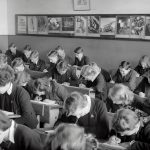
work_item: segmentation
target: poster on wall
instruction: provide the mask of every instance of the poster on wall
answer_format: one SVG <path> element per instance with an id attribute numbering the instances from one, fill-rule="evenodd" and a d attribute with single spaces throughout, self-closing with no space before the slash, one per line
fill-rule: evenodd
<path id="1" fill-rule="evenodd" d="M 145 20 L 145 16 L 131 16 L 131 38 L 144 38 L 144 34 Z"/>
<path id="2" fill-rule="evenodd" d="M 117 20 L 116 29 L 117 27 L 116 32 L 116 37 L 123 38 L 129 38 L 130 36 L 130 30 L 131 32 L 130 27 L 130 16 L 117 16 Z"/>
<path id="3" fill-rule="evenodd" d="M 26 16 L 17 16 L 17 33 L 20 34 L 26 34 L 27 32 L 27 21 Z"/>
<path id="4" fill-rule="evenodd" d="M 145 39 L 150 39 L 150 16 L 146 16 L 145 21 Z"/>
<path id="5" fill-rule="evenodd" d="M 75 35 L 78 36 L 86 36 L 87 34 L 87 16 L 76 16 L 75 19 Z"/>
<path id="6" fill-rule="evenodd" d="M 100 16 L 88 16 L 87 23 L 88 27 L 87 28 L 87 36 L 99 37 L 100 35 L 100 31 L 99 33 L 100 29 L 99 31 L 100 27 Z"/>
<path id="7" fill-rule="evenodd" d="M 48 20 L 47 16 L 37 16 L 37 30 L 38 34 L 48 34 Z"/>
<path id="8" fill-rule="evenodd" d="M 62 18 L 60 17 L 54 17 L 48 16 L 48 33 L 60 33 L 61 32 L 62 22 Z"/>
<path id="9" fill-rule="evenodd" d="M 28 34 L 37 34 L 37 17 L 35 16 L 28 16 Z"/>
<path id="10" fill-rule="evenodd" d="M 75 17 L 72 16 L 68 17 L 70 16 L 66 17 L 62 17 L 62 32 L 65 33 L 74 33 L 75 27 Z"/>
<path id="11" fill-rule="evenodd" d="M 106 18 L 101 18 L 100 30 L 100 34 L 103 35 L 115 35 L 116 29 L 116 18 L 114 17 L 104 17 Z"/>

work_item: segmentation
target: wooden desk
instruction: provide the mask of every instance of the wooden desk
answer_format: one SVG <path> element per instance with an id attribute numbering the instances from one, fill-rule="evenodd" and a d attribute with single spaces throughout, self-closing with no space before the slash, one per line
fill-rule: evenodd
<path id="1" fill-rule="evenodd" d="M 68 93 L 70 93 L 76 91 L 82 93 L 82 94 L 86 94 L 90 96 L 91 98 L 95 98 L 95 94 L 94 90 L 93 90 L 89 88 L 84 88 L 72 86 L 70 86 L 62 85 L 67 89 Z"/>
<path id="2" fill-rule="evenodd" d="M 32 105 L 35 112 L 38 117 L 39 123 L 41 122 L 46 123 L 50 124 L 49 125 L 49 127 L 53 127 L 58 118 L 59 114 L 59 109 L 62 108 L 60 105 L 56 104 L 51 104 L 39 101 L 35 101 L 31 100 Z"/>
<path id="3" fill-rule="evenodd" d="M 11 119 L 14 119 L 22 117 L 20 116 L 22 115 L 14 114 L 14 112 L 9 112 L 4 110 L 0 110 L 1 111 Z"/>

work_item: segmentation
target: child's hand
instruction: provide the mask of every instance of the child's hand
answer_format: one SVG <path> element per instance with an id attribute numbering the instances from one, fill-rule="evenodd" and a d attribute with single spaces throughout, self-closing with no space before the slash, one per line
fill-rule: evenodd
<path id="1" fill-rule="evenodd" d="M 71 84 L 67 82 L 63 82 L 65 83 L 62 83 L 62 85 L 69 86 Z"/>
<path id="2" fill-rule="evenodd" d="M 111 136 L 109 139 L 108 143 L 107 141 L 108 144 L 117 145 L 121 142 L 121 138 L 120 140 L 119 138 L 115 136 Z"/>
<path id="3" fill-rule="evenodd" d="M 141 92 L 139 92 L 139 96 L 143 98 L 145 98 L 145 93 Z"/>
<path id="4" fill-rule="evenodd" d="M 81 88 L 85 88 L 87 87 L 83 84 L 79 84 L 79 87 Z"/>

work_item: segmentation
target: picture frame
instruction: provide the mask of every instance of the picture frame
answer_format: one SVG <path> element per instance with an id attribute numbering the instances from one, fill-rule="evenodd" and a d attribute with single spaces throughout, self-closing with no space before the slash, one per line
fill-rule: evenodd
<path id="1" fill-rule="evenodd" d="M 90 10 L 90 0 L 73 0 L 73 9 L 76 11 L 86 11 Z"/>

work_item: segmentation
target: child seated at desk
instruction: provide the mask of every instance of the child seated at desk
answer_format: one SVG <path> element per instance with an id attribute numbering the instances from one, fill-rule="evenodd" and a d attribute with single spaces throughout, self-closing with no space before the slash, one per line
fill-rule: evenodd
<path id="1" fill-rule="evenodd" d="M 34 79 L 46 76 L 46 73 L 35 71 L 31 70 L 26 67 L 25 67 L 24 63 L 22 59 L 18 57 L 19 58 L 16 58 L 13 60 L 11 65 L 15 72 L 15 77 L 14 82 L 18 85 L 25 87 L 26 87 L 29 82 L 33 79 Z"/>
<path id="2" fill-rule="evenodd" d="M 130 63 L 126 61 L 122 61 L 120 65 L 119 64 L 119 68 L 113 77 L 113 81 L 116 83 L 121 83 L 128 86 L 132 91 L 134 91 L 136 87 L 137 76 L 137 72 L 135 70 L 131 69 L 131 67 Z"/>
<path id="3" fill-rule="evenodd" d="M 91 62 L 90 61 L 88 57 L 83 54 L 83 48 L 81 47 L 77 47 L 74 51 L 75 55 L 75 59 L 74 66 L 83 67 L 81 66 L 87 65 Z"/>
<path id="4" fill-rule="evenodd" d="M 83 83 L 78 86 L 83 87 L 85 87 L 83 86 L 90 88 L 92 88 L 95 92 L 95 97 L 99 98 L 101 100 L 105 101 L 107 97 L 107 93 L 106 82 L 101 72 L 101 70 L 97 65 L 93 66 L 92 66 L 87 65 L 83 67 L 81 71 L 81 75 L 84 79 L 83 78 Z M 82 83 L 82 80 L 81 81 Z"/>
<path id="5" fill-rule="evenodd" d="M 142 126 L 139 118 L 136 113 L 129 109 L 119 109 L 115 115 L 114 114 L 113 122 L 114 136 L 118 136 L 115 138 L 118 142 L 113 141 L 114 137 L 111 137 L 109 141 L 110 144 L 117 144 L 117 143 L 122 146 L 128 150 L 149 150 L 150 148 L 150 122 L 147 123 Z"/>
<path id="6" fill-rule="evenodd" d="M 52 75 L 52 73 L 55 68 L 56 70 L 56 66 L 57 64 L 60 60 L 60 58 L 57 51 L 52 50 L 47 54 L 49 61 L 49 66 L 47 67 L 48 68 L 43 71 L 48 72 L 50 78 Z"/>
<path id="7" fill-rule="evenodd" d="M 140 58 L 139 63 L 135 68 L 134 70 L 140 75 L 138 76 L 141 76 L 149 70 L 150 70 L 150 60 L 149 56 L 145 55 Z"/>
<path id="8" fill-rule="evenodd" d="M 57 65 L 52 74 L 52 79 L 53 79 L 57 80 L 55 81 L 61 84 L 67 85 L 78 86 L 79 84 L 78 82 L 79 80 L 75 73 L 76 72 L 72 69 L 74 68 L 69 67 L 67 63 L 64 61 L 60 61 Z"/>
<path id="9" fill-rule="evenodd" d="M 43 100 L 41 101 L 45 100 L 45 102 L 49 102 L 46 100 L 53 100 L 57 102 L 58 104 L 63 105 L 64 102 L 68 96 L 68 93 L 66 89 L 60 84 L 54 81 L 47 78 L 40 78 L 35 80 L 34 79 L 32 86 L 31 84 L 32 93 L 37 97 L 32 97 L 36 100 Z"/>
<path id="10" fill-rule="evenodd" d="M 55 50 L 58 54 L 61 60 L 65 61 L 69 66 L 72 66 L 73 64 L 74 63 L 72 58 L 67 55 L 66 55 L 65 51 L 62 46 L 57 46 L 55 49 Z"/>
<path id="11" fill-rule="evenodd" d="M 23 124 L 31 128 L 36 128 L 38 122 L 34 111 L 30 102 L 30 98 L 31 99 L 28 93 L 25 89 L 20 86 L 19 86 L 14 83 L 13 84 L 14 76 L 14 72 L 12 68 L 8 65 L 3 68 L 0 68 L 0 109 L 8 111 L 13 112 L 16 114 L 21 115 L 21 117 L 14 120 L 18 123 Z"/>
<path id="12" fill-rule="evenodd" d="M 17 124 L 12 120 L 9 119 L 4 113 L 0 111 L 0 149 L 2 148 L 4 150 L 42 150 L 43 148 L 42 141 L 41 143 L 40 135 L 33 130 L 23 125 Z"/>
<path id="13" fill-rule="evenodd" d="M 109 123 L 108 119 L 106 106 L 104 102 L 96 99 L 91 99 L 88 95 L 84 95 L 78 92 L 72 92 L 69 97 L 65 100 L 64 106 L 64 110 L 65 112 L 58 121 L 59 124 L 59 122 L 70 123 L 74 123 L 84 128 L 87 134 L 88 133 L 93 134 L 99 139 L 107 139 L 109 134 Z"/>
<path id="14" fill-rule="evenodd" d="M 39 54 L 40 53 L 36 50 L 32 52 L 30 57 L 31 63 L 29 65 L 29 69 L 32 70 L 37 71 L 41 71 L 41 72 L 46 68 L 45 61 L 44 62 L 41 58 L 40 60 Z"/>
<path id="15" fill-rule="evenodd" d="M 31 47 L 28 43 L 24 48 L 23 53 L 23 58 L 22 58 L 25 64 L 29 65 L 30 63 L 30 57 L 32 52 Z"/>

